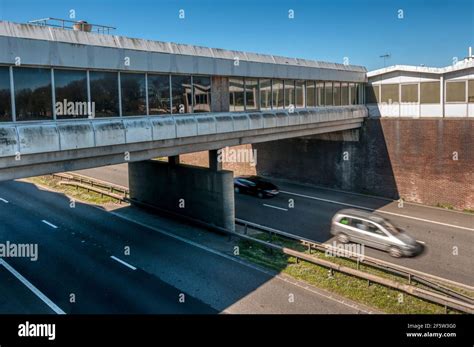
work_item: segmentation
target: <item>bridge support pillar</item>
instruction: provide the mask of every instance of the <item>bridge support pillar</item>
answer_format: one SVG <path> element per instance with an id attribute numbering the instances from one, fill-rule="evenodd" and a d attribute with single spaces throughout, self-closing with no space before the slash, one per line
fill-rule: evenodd
<path id="1" fill-rule="evenodd" d="M 142 203 L 154 207 L 158 210 L 230 230 L 235 230 L 234 192 L 233 187 L 233 172 L 224 170 L 218 170 L 181 164 L 173 164 L 165 162 L 149 160 L 145 161 L 128 163 L 130 198 L 137 204 Z"/>
<path id="2" fill-rule="evenodd" d="M 220 171 L 223 169 L 222 165 L 222 161 L 221 161 L 218 159 L 219 155 L 219 150 L 209 150 L 209 168 L 214 171 Z"/>
<path id="3" fill-rule="evenodd" d="M 175 155 L 177 156 L 172 156 L 168 157 L 168 163 L 171 165 L 178 165 L 180 163 L 180 159 L 179 155 Z"/>

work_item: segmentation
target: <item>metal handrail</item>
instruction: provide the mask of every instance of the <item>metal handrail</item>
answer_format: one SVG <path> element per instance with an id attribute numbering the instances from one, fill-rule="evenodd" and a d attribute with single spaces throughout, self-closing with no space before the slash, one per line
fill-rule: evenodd
<path id="1" fill-rule="evenodd" d="M 31 19 L 28 23 L 35 25 L 43 26 L 54 27 L 65 29 L 74 29 L 74 25 L 78 24 L 85 26 L 91 26 L 91 30 L 95 28 L 96 33 L 109 34 L 111 30 L 115 30 L 115 27 L 97 24 L 87 23 L 89 22 L 78 21 L 48 17 L 44 18 L 32 20 Z M 68 25 L 70 23 L 73 25 Z"/>

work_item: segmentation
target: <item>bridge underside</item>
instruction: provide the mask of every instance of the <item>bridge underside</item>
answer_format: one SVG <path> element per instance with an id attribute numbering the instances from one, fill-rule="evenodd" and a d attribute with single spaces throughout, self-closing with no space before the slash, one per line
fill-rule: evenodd
<path id="1" fill-rule="evenodd" d="M 368 110 L 363 106 L 344 106 L 302 111 L 292 113 L 284 112 L 240 114 L 220 113 L 196 116 L 156 117 L 133 117 L 126 119 L 104 121 L 100 120 L 88 120 L 69 122 L 58 122 L 47 124 L 33 124 L 0 127 L 0 181 L 35 176 L 45 174 L 84 169 L 128 162 L 136 162 L 154 158 L 223 148 L 227 146 L 264 142 L 360 128 Z"/>

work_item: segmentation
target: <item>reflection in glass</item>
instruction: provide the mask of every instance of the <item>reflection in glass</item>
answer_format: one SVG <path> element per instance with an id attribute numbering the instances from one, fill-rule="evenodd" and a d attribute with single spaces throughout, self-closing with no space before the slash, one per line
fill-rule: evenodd
<path id="1" fill-rule="evenodd" d="M 338 106 L 341 105 L 341 86 L 340 82 L 334 82 L 333 85 L 333 95 L 334 105 Z"/>
<path id="2" fill-rule="evenodd" d="M 31 68 L 19 68 L 15 67 L 13 71 L 14 73 L 14 82 L 16 109 L 16 118 L 19 121 L 34 120 L 49 120 L 53 118 L 52 113 L 51 69 Z"/>
<path id="3" fill-rule="evenodd" d="M 271 79 L 261 79 L 259 80 L 260 100 L 260 109 L 263 110 L 270 110 L 271 108 L 272 97 L 271 90 Z"/>
<path id="4" fill-rule="evenodd" d="M 95 105 L 95 117 L 115 117 L 119 116 L 118 85 L 118 74 L 114 72 L 90 71 L 90 82 L 91 100 Z"/>
<path id="5" fill-rule="evenodd" d="M 12 121 L 11 103 L 10 82 L 10 76 L 8 67 L 0 67 L 0 121 Z"/>
<path id="6" fill-rule="evenodd" d="M 257 110 L 258 108 L 258 79 L 245 78 L 245 94 L 246 110 Z"/>
<path id="7" fill-rule="evenodd" d="M 194 113 L 205 112 L 211 112 L 211 80 L 209 76 L 193 76 L 193 86 L 194 104 L 193 111 Z"/>
<path id="8" fill-rule="evenodd" d="M 315 107 L 316 105 L 316 93 L 315 82 L 313 81 L 306 81 L 306 99 L 307 107 Z"/>
<path id="9" fill-rule="evenodd" d="M 121 82 L 122 112 L 122 116 L 146 115 L 146 95 L 145 74 L 133 73 L 120 73 Z"/>
<path id="10" fill-rule="evenodd" d="M 293 80 L 286 80 L 284 81 L 285 95 L 285 108 L 289 108 L 291 104 L 294 108 L 295 106 L 295 81 Z"/>
<path id="11" fill-rule="evenodd" d="M 325 105 L 324 94 L 324 82 L 317 82 L 316 85 L 316 90 L 317 106 L 321 106 Z"/>
<path id="12" fill-rule="evenodd" d="M 166 114 L 170 113 L 170 84 L 169 75 L 160 75 L 148 74 L 148 89 L 149 111 L 150 115 L 162 114 Z"/>
<path id="13" fill-rule="evenodd" d="M 176 75 L 171 75 L 172 87 L 172 114 L 181 113 L 192 113 L 192 99 L 191 78 L 190 76 Z"/>
<path id="14" fill-rule="evenodd" d="M 332 106 L 333 104 L 333 95 L 332 86 L 332 82 L 326 82 L 324 83 L 324 87 L 325 93 L 324 91 L 325 97 L 325 101 L 324 105 L 327 106 Z"/>
<path id="15" fill-rule="evenodd" d="M 283 80 L 272 80 L 272 101 L 273 109 L 282 109 L 284 106 L 284 89 Z"/>
<path id="16" fill-rule="evenodd" d="M 345 82 L 341 83 L 341 105 L 349 105 L 349 94 L 348 83 L 343 83 Z"/>
<path id="17" fill-rule="evenodd" d="M 296 81 L 295 86 L 295 91 L 296 107 L 299 108 L 304 108 L 306 105 L 305 86 L 305 82 L 303 81 Z"/>
<path id="18" fill-rule="evenodd" d="M 87 118 L 89 113 L 87 91 L 87 72 L 78 70 L 69 70 L 55 69 L 54 72 L 56 104 L 56 118 L 59 119 L 82 118 Z"/>
<path id="19" fill-rule="evenodd" d="M 230 104 L 230 111 L 235 112 L 239 112 L 244 111 L 244 83 L 242 78 L 230 78 L 229 81 Z"/>

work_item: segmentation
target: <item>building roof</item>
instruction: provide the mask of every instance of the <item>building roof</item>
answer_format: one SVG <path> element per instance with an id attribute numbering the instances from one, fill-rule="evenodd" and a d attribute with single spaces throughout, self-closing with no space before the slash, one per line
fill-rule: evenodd
<path id="1" fill-rule="evenodd" d="M 358 72 L 364 73 L 368 70 L 364 66 L 349 65 L 319 61 L 278 56 L 247 52 L 228 50 L 168 42 L 157 41 L 133 38 L 122 36 L 70 30 L 30 24 L 22 24 L 4 21 L 0 21 L 0 36 L 51 41 L 75 44 L 152 52 L 175 54 L 192 56 L 214 58 L 229 59 L 233 60 L 237 57 L 242 61 L 314 68 Z"/>
<path id="2" fill-rule="evenodd" d="M 397 71 L 414 72 L 422 73 L 439 74 L 443 74 L 447 73 L 461 70 L 474 67 L 474 58 L 468 59 L 468 58 L 461 61 L 456 64 L 440 68 L 436 67 L 415 66 L 409 65 L 395 65 L 371 71 L 367 73 L 368 78 L 375 76 Z"/>

